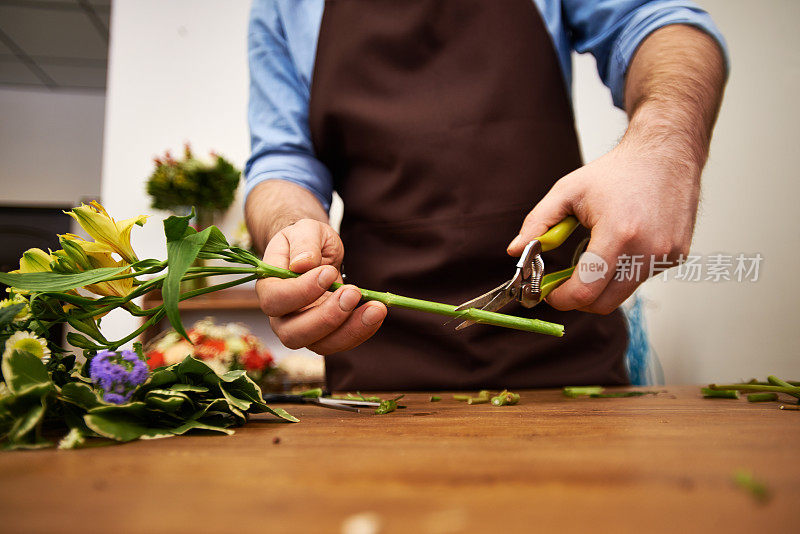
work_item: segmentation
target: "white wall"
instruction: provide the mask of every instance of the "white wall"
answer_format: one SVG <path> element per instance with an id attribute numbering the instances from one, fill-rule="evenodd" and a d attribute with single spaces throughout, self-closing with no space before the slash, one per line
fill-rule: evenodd
<path id="1" fill-rule="evenodd" d="M 84 198 L 98 197 L 100 191 L 100 175 L 105 96 L 102 92 L 70 92 L 30 89 L 0 88 L 0 204 L 13 205 L 48 205 L 65 206 L 72 205 Z"/>
<path id="2" fill-rule="evenodd" d="M 800 263 L 798 244 L 800 217 L 796 204 L 800 189 L 796 167 L 797 124 L 800 117 L 796 103 L 796 88 L 800 80 L 800 65 L 797 54 L 800 38 L 795 25 L 800 16 L 800 2 L 772 0 L 761 3 L 754 10 L 752 3 L 741 0 L 700 0 L 700 4 L 711 13 L 729 43 L 732 69 L 703 181 L 703 195 L 692 254 L 714 254 L 761 253 L 764 258 L 758 283 L 690 283 L 653 279 L 645 284 L 640 292 L 646 300 L 651 340 L 662 361 L 667 384 L 733 380 L 774 373 L 785 376 L 800 376 L 800 328 L 800 286 L 795 269 Z M 610 149 L 624 130 L 625 114 L 610 107 L 610 100 L 598 79 L 592 58 L 580 57 L 576 63 L 575 101 L 585 158 L 589 161 Z"/>
<path id="3" fill-rule="evenodd" d="M 248 86 L 246 43 L 249 2 L 212 0 L 115 0 L 112 12 L 107 111 L 103 165 L 102 197 L 105 207 L 116 217 L 123 218 L 142 213 L 154 215 L 145 227 L 133 229 L 133 243 L 139 256 L 163 258 L 166 254 L 161 219 L 169 214 L 151 209 L 144 182 L 153 170 L 153 158 L 168 149 L 180 156 L 184 142 L 189 142 L 198 157 L 214 150 L 242 168 L 249 154 L 249 137 L 246 114 Z M 120 339 L 139 326 L 139 321 L 118 310 L 104 319 L 103 330 L 109 339 Z M 250 323 L 254 333 L 265 339 L 278 358 L 289 351 L 278 344 L 263 316 L 254 314 Z M 225 218 L 217 223 L 229 236 L 243 218 L 241 199 L 237 199 Z"/>
<path id="4" fill-rule="evenodd" d="M 800 218 L 794 204 L 800 190 L 794 168 L 797 115 L 794 91 L 800 81 L 797 54 L 800 38 L 792 26 L 800 14 L 798 2 L 773 0 L 760 3 L 757 11 L 745 0 L 700 1 L 716 19 L 730 42 L 733 69 L 704 179 L 704 198 L 694 246 L 694 253 L 761 253 L 764 257 L 761 280 L 755 284 L 648 282 L 642 292 L 648 302 L 650 332 L 669 383 L 695 383 L 762 376 L 771 373 L 800 378 L 797 350 L 800 339 L 798 300 L 800 293 L 794 270 L 800 257 L 796 248 Z M 246 33 L 248 2 L 213 0 L 116 0 L 112 17 L 110 62 L 102 196 L 108 208 L 119 218 L 152 211 L 144 191 L 144 180 L 152 169 L 151 158 L 167 148 L 177 150 L 188 140 L 199 153 L 213 148 L 242 166 L 248 154 L 246 115 L 247 84 Z M 606 89 L 598 81 L 592 58 L 581 57 L 576 60 L 575 83 L 576 108 L 583 149 L 587 161 L 610 149 L 624 130 L 625 116 L 613 108 Z M 156 220 L 137 232 L 134 244 L 142 256 L 164 256 L 161 224 Z M 106 332 L 121 338 L 132 326 L 123 318 L 107 319 Z M 228 227 L 240 218 L 241 211 L 232 209 Z"/>

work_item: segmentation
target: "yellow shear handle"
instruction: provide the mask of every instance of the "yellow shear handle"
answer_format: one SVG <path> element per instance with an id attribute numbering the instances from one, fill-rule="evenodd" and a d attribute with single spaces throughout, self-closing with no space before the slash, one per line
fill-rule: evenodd
<path id="1" fill-rule="evenodd" d="M 543 252 L 551 250 L 559 246 L 572 234 L 579 224 L 578 220 L 573 216 L 568 216 L 560 222 L 552 227 L 544 234 L 537 238 L 541 245 Z"/>
<path id="2" fill-rule="evenodd" d="M 552 227 L 544 234 L 538 238 L 543 252 L 551 250 L 561 245 L 572 234 L 579 224 L 578 220 L 573 216 L 568 216 L 559 223 Z M 548 296 L 550 292 L 569 279 L 574 270 L 574 266 L 560 271 L 548 274 L 543 277 L 541 285 L 541 294 L 540 301 Z"/>

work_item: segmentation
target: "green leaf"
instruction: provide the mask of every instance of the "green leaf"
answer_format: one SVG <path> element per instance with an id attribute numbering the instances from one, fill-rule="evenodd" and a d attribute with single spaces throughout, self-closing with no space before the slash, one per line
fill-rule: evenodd
<path id="1" fill-rule="evenodd" d="M 0 310 L 0 328 L 1 328 L 12 322 L 17 313 L 19 313 L 25 306 L 24 302 L 19 304 L 14 304 L 1 309 Z"/>
<path id="2" fill-rule="evenodd" d="M 202 249 L 203 252 L 219 252 L 228 249 L 230 245 L 227 241 L 223 233 L 215 226 L 210 226 L 208 239 Z"/>
<path id="3" fill-rule="evenodd" d="M 97 407 L 106 405 L 96 392 L 87 384 L 80 382 L 71 382 L 64 385 L 59 396 L 61 400 L 68 402 L 86 410 L 90 410 Z"/>
<path id="4" fill-rule="evenodd" d="M 299 422 L 300 420 L 282 408 L 271 407 L 262 402 L 254 402 L 253 406 L 259 409 L 257 410 L 251 407 L 250 413 L 260 412 L 265 413 L 270 413 L 280 418 L 290 422 Z"/>
<path id="5" fill-rule="evenodd" d="M 157 409 L 163 410 L 168 413 L 174 413 L 180 409 L 185 404 L 191 406 L 191 400 L 189 396 L 184 393 L 173 391 L 170 389 L 155 389 L 148 392 L 145 397 L 145 403 Z"/>
<path id="6" fill-rule="evenodd" d="M 83 417 L 88 427 L 101 436 L 118 441 L 126 442 L 138 439 L 157 439 L 161 438 L 172 437 L 174 434 L 165 428 L 156 428 L 148 426 L 141 420 L 131 415 L 123 413 L 90 413 Z"/>
<path id="7" fill-rule="evenodd" d="M 17 289 L 39 292 L 62 292 L 86 286 L 116 275 L 122 273 L 128 266 L 120 267 L 106 267 L 89 270 L 78 273 L 67 274 L 52 272 L 14 273 L 0 273 L 0 282 Z"/>
<path id="8" fill-rule="evenodd" d="M 17 397 L 13 399 L 10 409 L 14 417 L 14 422 L 6 437 L 7 442 L 4 448 L 9 450 L 18 449 L 35 449 L 47 447 L 52 444 L 48 441 L 43 439 L 40 434 L 40 426 L 46 412 L 47 405 L 45 395 L 38 398 L 29 397 Z"/>
<path id="9" fill-rule="evenodd" d="M 142 386 L 145 388 L 151 388 L 149 387 L 158 388 L 163 387 L 170 384 L 174 384 L 178 380 L 178 376 L 175 370 L 178 364 L 174 364 L 153 372 L 150 376 L 149 381 Z"/>
<path id="10" fill-rule="evenodd" d="M 43 417 L 45 412 L 45 405 L 40 399 L 36 402 L 31 404 L 29 409 L 21 416 L 16 418 L 14 425 L 9 433 L 9 440 L 16 441 L 20 440 L 26 434 L 34 430 Z"/>
<path id="11" fill-rule="evenodd" d="M 239 410 L 246 411 L 251 407 L 251 401 L 240 398 L 234 394 L 226 390 L 222 383 L 220 389 L 225 399 L 228 403 L 231 408 L 235 408 Z"/>
<path id="12" fill-rule="evenodd" d="M 164 220 L 164 231 L 168 242 L 178 240 L 189 234 L 197 232 L 190 226 L 191 219 L 195 217 L 195 208 L 192 206 L 190 214 L 182 216 L 173 215 Z"/>
<path id="13" fill-rule="evenodd" d="M 85 444 L 85 437 L 82 431 L 76 427 L 72 427 L 67 435 L 66 435 L 59 441 L 58 448 L 62 450 L 79 448 Z"/>
<path id="14" fill-rule="evenodd" d="M 126 417 L 126 416 L 137 417 L 145 420 L 149 414 L 148 406 L 143 402 L 139 401 L 134 401 L 118 405 L 114 404 L 105 404 L 90 409 L 89 412 L 93 414 L 100 414 L 104 415 Z"/>
<path id="15" fill-rule="evenodd" d="M 171 391 L 181 392 L 202 393 L 209 393 L 209 388 L 202 386 L 193 385 L 189 384 L 173 384 L 170 388 Z"/>
<path id="16" fill-rule="evenodd" d="M 178 397 L 152 396 L 148 395 L 145 399 L 145 403 L 154 408 L 169 413 L 176 413 L 183 405 L 186 400 Z"/>
<path id="17" fill-rule="evenodd" d="M 39 358 L 26 352 L 14 351 L 2 359 L 2 370 L 4 379 L 9 390 L 15 395 L 20 396 L 32 393 L 40 395 L 54 388 L 44 364 Z"/>
<path id="18" fill-rule="evenodd" d="M 221 380 L 214 370 L 201 360 L 191 356 L 188 356 L 176 366 L 175 371 L 181 381 L 189 381 L 194 382 L 198 377 L 200 381 L 210 385 L 217 385 Z M 198 376 L 196 378 L 192 375 Z"/>
<path id="19" fill-rule="evenodd" d="M 201 232 L 191 233 L 176 240 L 170 240 L 165 220 L 165 231 L 168 235 L 167 249 L 168 263 L 168 268 L 162 288 L 162 296 L 167 317 L 174 330 L 190 341 L 181 321 L 178 307 L 180 294 L 180 285 L 181 279 L 194 262 L 208 239 L 211 229 L 207 228 Z"/>
<path id="20" fill-rule="evenodd" d="M 230 435 L 234 434 L 234 431 L 221 426 L 219 426 L 208 424 L 195 420 L 191 420 L 171 430 L 175 435 L 181 435 L 191 430 L 206 430 L 224 433 L 225 434 Z"/>

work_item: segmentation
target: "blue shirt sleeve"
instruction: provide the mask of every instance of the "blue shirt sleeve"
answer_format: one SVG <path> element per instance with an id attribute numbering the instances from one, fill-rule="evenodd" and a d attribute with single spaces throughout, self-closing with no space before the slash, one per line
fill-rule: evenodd
<path id="1" fill-rule="evenodd" d="M 314 155 L 308 120 L 309 100 L 309 81 L 299 75 L 289 46 L 278 3 L 274 0 L 254 0 L 251 10 L 248 37 L 248 48 L 250 75 L 250 92 L 248 114 L 251 139 L 251 155 L 245 166 L 245 197 L 249 194 L 256 185 L 266 180 L 279 179 L 295 183 L 311 191 L 327 210 L 330 206 L 333 188 L 331 175 L 328 170 Z"/>
<path id="2" fill-rule="evenodd" d="M 573 48 L 580 53 L 590 52 L 596 59 L 598 72 L 603 82 L 611 91 L 614 104 L 623 109 L 625 77 L 629 64 L 640 43 L 655 30 L 670 24 L 684 24 L 693 26 L 704 31 L 717 41 L 724 55 L 727 69 L 728 61 L 727 48 L 723 37 L 709 15 L 691 1 L 681 0 L 563 0 L 564 22 L 570 35 Z"/>

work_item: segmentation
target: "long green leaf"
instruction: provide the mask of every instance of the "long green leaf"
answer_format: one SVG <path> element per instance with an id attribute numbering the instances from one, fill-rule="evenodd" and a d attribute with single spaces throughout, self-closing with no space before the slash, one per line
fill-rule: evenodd
<path id="1" fill-rule="evenodd" d="M 170 323 L 175 330 L 188 340 L 188 336 L 181 322 L 178 306 L 180 295 L 180 285 L 181 279 L 186 273 L 207 241 L 210 231 L 210 227 L 201 232 L 185 235 L 179 239 L 167 242 L 168 269 L 162 289 L 162 296 L 166 313 Z"/>
<path id="2" fill-rule="evenodd" d="M 89 270 L 83 272 L 68 274 L 52 272 L 18 273 L 0 273 L 0 282 L 17 289 L 39 292 L 62 292 L 86 286 L 116 275 L 128 268 L 128 266 L 120 267 L 106 267 Z"/>

